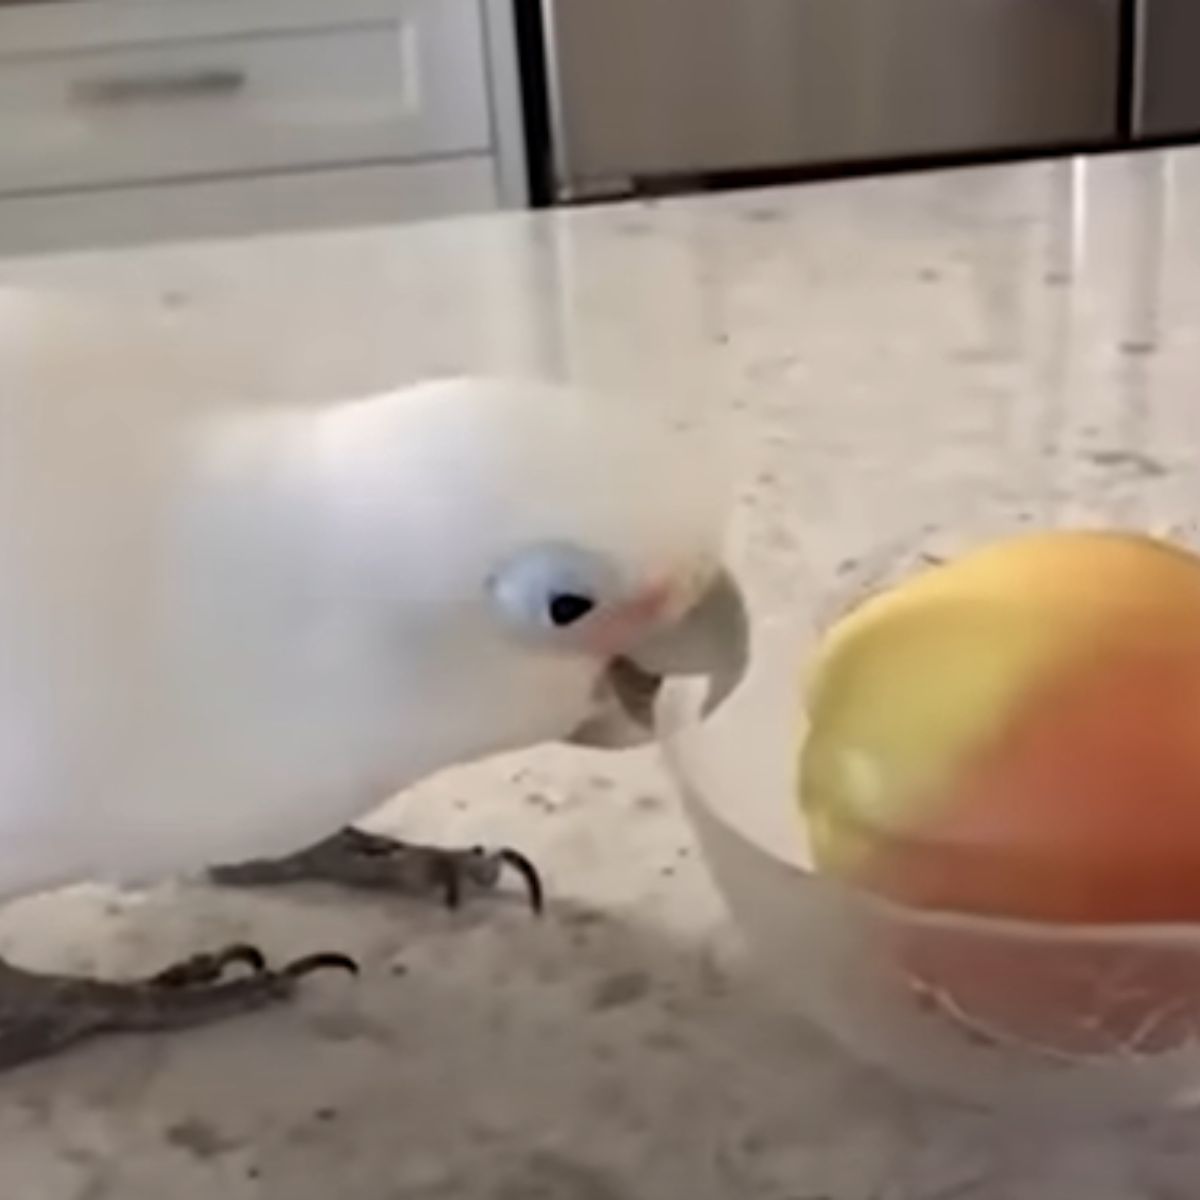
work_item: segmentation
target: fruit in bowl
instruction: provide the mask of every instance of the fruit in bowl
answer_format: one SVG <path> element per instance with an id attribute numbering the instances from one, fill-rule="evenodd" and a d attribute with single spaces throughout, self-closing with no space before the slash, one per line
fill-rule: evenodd
<path id="1" fill-rule="evenodd" d="M 818 866 L 908 904 L 1009 917 L 1069 922 L 1200 921 L 1200 559 L 1162 543 L 1129 535 L 1054 532 L 1003 541 L 918 575 L 862 604 L 833 629 L 820 651 L 806 701 L 811 730 L 804 748 L 799 788 Z"/>
<path id="2" fill-rule="evenodd" d="M 923 571 L 861 603 L 828 631 L 803 682 L 794 676 L 806 639 L 783 623 L 764 630 L 742 690 L 707 722 L 694 721 L 694 701 L 677 689 L 660 703 L 666 750 L 716 876 L 736 915 L 808 1012 L 861 1053 L 919 1079 L 981 1098 L 1045 1096 L 1134 1106 L 1189 1101 L 1200 1080 L 1200 741 L 1200 559 L 1165 543 L 1124 533 L 1062 532 L 1012 537 Z M 802 703 L 808 729 L 797 761 L 796 710 Z"/>

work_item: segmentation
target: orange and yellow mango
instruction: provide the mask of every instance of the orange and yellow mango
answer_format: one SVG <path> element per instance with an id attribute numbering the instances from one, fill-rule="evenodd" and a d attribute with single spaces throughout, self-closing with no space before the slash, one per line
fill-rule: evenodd
<path id="1" fill-rule="evenodd" d="M 818 654 L 807 695 L 809 733 L 801 759 L 800 792 L 817 868 L 908 905 L 1042 922 L 1077 924 L 1200 921 L 1200 557 L 1139 534 L 1053 531 L 1001 541 L 924 572 L 860 605 L 831 630 Z M 1012 1023 L 1016 991 L 987 997 L 987 980 L 1003 979 L 1014 953 L 930 936 L 904 948 L 909 967 L 919 959 L 959 993 L 966 988 Z M 1046 968 L 1078 980 L 1074 956 L 1031 947 L 1021 961 L 1046 983 L 1024 993 L 1022 1023 L 1044 1026 L 1051 997 Z M 1148 1002 L 1182 985 L 1177 954 L 1142 961 Z M 1117 1036 L 1144 1012 L 1104 1012 L 1090 1037 Z M 1081 1003 L 1056 980 L 1052 1007 Z M 1200 964 L 1182 971 L 1194 992 Z"/>
<path id="2" fill-rule="evenodd" d="M 818 866 L 909 904 L 1046 920 L 1101 922 L 1200 920 L 1200 558 L 1167 544 L 1131 534 L 1058 532 L 1009 539 L 929 570 L 865 602 L 834 627 L 820 651 L 808 694 L 809 733 L 801 765 L 801 795 Z"/>

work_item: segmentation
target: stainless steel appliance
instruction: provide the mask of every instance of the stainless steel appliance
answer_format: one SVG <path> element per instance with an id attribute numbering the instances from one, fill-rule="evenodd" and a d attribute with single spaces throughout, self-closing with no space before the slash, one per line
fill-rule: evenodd
<path id="1" fill-rule="evenodd" d="M 1132 0 L 1134 7 L 1134 56 L 1131 127 L 1133 135 L 1140 138 L 1174 138 L 1200 135 L 1200 0 Z"/>
<path id="2" fill-rule="evenodd" d="M 665 177 L 1052 146 L 1112 143 L 1120 132 L 1123 0 L 534 0 L 540 7 L 548 82 L 552 191 L 558 200 L 628 189 L 631 183 Z M 1185 9 L 1200 0 L 1153 0 Z"/>

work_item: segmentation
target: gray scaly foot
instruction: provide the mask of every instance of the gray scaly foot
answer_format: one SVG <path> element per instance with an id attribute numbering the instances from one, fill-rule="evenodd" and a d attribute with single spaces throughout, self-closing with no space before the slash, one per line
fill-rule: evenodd
<path id="1" fill-rule="evenodd" d="M 249 945 L 233 945 L 219 952 L 198 955 L 141 980 L 118 982 L 63 975 L 31 973 L 0 960 L 0 1069 L 51 1055 L 87 1038 L 110 1033 L 168 1031 L 209 1023 L 257 1010 L 292 998 L 302 977 L 322 969 L 337 968 L 357 973 L 356 963 L 342 954 L 316 954 L 295 960 L 280 969 L 270 969 L 260 951 Z M 230 977 L 229 968 L 242 967 L 243 971 Z"/>
<path id="2" fill-rule="evenodd" d="M 402 842 L 349 827 L 312 847 L 282 859 L 257 860 L 214 868 L 208 873 L 215 882 L 226 886 L 259 887 L 306 882 L 323 882 L 360 890 L 384 891 L 413 896 L 438 893 L 452 909 L 458 907 L 466 889 L 492 890 L 498 886 L 507 868 L 522 878 L 534 913 L 543 908 L 543 885 L 534 865 L 517 851 L 507 848 L 490 850 L 480 847 L 448 849 Z"/>

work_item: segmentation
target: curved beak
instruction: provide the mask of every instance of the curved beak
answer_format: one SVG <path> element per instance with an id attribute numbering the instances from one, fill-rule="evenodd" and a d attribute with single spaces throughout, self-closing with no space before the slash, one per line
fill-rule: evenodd
<path id="1" fill-rule="evenodd" d="M 567 740 L 574 745 L 610 749 L 641 745 L 653 737 L 654 705 L 664 679 L 677 675 L 705 676 L 710 684 L 704 713 L 712 712 L 738 685 L 746 671 L 749 654 L 749 622 L 743 596 L 731 574 L 722 570 L 698 602 L 673 624 L 660 629 L 628 653 L 612 661 L 606 673 L 597 710 Z"/>

